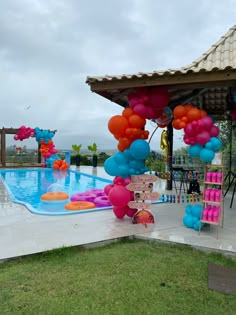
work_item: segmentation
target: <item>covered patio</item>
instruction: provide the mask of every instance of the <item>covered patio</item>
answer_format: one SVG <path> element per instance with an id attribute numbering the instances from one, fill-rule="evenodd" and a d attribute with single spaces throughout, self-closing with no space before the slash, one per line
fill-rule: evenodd
<path id="1" fill-rule="evenodd" d="M 170 69 L 145 73 L 140 72 L 135 74 L 109 75 L 91 77 L 87 77 L 86 82 L 90 87 L 91 91 L 125 108 L 129 107 L 128 96 L 130 93 L 134 92 L 137 87 L 145 87 L 164 86 L 168 89 L 170 96 L 170 101 L 168 105 L 172 110 L 178 105 L 184 105 L 190 103 L 196 107 L 204 110 L 218 121 L 229 121 L 231 126 L 231 137 L 230 141 L 232 141 L 232 130 L 235 126 L 235 122 L 233 122 L 230 114 L 235 105 L 231 101 L 232 92 L 236 87 L 236 26 L 232 26 L 226 34 L 199 58 L 189 65 L 176 69 Z M 171 123 L 167 127 L 168 133 L 169 147 L 167 159 L 168 168 L 171 174 L 167 183 L 167 189 L 172 191 L 173 185 L 173 167 L 172 163 L 173 159 L 173 141 L 174 131 Z M 227 165 L 227 179 L 226 187 L 234 187 L 236 170 L 233 164 L 233 156 L 231 152 Z"/>

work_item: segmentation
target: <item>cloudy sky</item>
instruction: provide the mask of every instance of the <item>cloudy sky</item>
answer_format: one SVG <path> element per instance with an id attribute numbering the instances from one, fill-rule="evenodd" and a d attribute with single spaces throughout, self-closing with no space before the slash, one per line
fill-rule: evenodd
<path id="1" fill-rule="evenodd" d="M 18 128 L 22 125 L 58 131 L 54 139 L 57 148 L 70 149 L 73 143 L 82 144 L 84 148 L 96 141 L 99 149 L 115 148 L 117 143 L 106 127 L 112 115 L 121 114 L 122 108 L 91 92 L 85 81 L 87 76 L 141 72 L 180 67 L 189 64 L 204 52 L 235 24 L 236 11 L 235 0 L 165 0 L 10 0 L 0 0 L 0 90 L 1 126 Z M 152 140 L 151 145 L 153 149 L 159 149 L 159 132 Z M 175 147 L 182 146 L 181 136 L 177 133 Z M 151 133 L 155 126 L 147 124 Z M 8 145 L 11 142 L 8 136 Z"/>

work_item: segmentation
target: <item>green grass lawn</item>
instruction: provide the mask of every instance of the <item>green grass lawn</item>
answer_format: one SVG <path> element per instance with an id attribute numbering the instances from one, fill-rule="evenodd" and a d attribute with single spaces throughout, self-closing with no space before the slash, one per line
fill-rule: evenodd
<path id="1" fill-rule="evenodd" d="M 208 277 L 207 273 L 208 263 L 211 262 L 236 268 L 236 262 L 217 254 L 209 254 L 181 246 L 173 246 L 159 243 L 140 241 L 125 241 L 100 248 L 86 250 L 79 248 L 66 248 L 6 262 L 0 265 L 0 314 L 60 315 L 75 314 L 84 315 L 89 314 L 96 315 L 117 314 L 115 315 L 182 314 L 190 315 L 195 314 L 209 315 L 213 314 L 236 315 L 236 296 L 223 294 L 208 290 Z"/>

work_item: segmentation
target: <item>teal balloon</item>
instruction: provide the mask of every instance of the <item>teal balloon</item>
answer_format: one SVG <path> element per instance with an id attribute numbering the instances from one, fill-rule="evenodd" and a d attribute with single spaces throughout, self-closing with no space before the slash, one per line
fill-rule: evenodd
<path id="1" fill-rule="evenodd" d="M 219 151 L 222 147 L 222 143 L 220 139 L 215 137 L 213 137 L 210 139 L 210 143 L 211 141 L 213 148 L 211 149 L 215 151 L 215 152 Z"/>
<path id="2" fill-rule="evenodd" d="M 214 158 L 215 154 L 213 150 L 210 150 L 206 148 L 203 148 L 200 153 L 200 159 L 204 162 L 208 163 L 211 162 Z"/>
<path id="3" fill-rule="evenodd" d="M 183 224 L 188 228 L 193 228 L 194 226 L 194 220 L 192 216 L 193 215 L 186 214 L 183 218 Z"/>
<path id="4" fill-rule="evenodd" d="M 145 160 L 148 156 L 150 153 L 150 147 L 148 143 L 144 140 L 140 139 L 133 141 L 130 147 L 130 154 L 131 154 L 133 158 L 137 159 L 141 159 Z"/>
<path id="5" fill-rule="evenodd" d="M 117 152 L 116 154 L 115 152 L 114 159 L 117 164 L 122 164 L 127 162 L 126 156 L 125 156 L 123 152 Z"/>
<path id="6" fill-rule="evenodd" d="M 199 144 L 194 144 L 196 145 L 191 145 L 188 150 L 188 153 L 190 157 L 199 157 L 200 155 L 200 153 L 203 148 L 204 147 Z"/>
<path id="7" fill-rule="evenodd" d="M 193 224 L 195 225 L 193 226 L 194 230 L 199 231 L 199 227 L 201 230 L 203 226 L 204 228 L 205 223 L 200 222 L 200 220 L 199 220 Z"/>
<path id="8" fill-rule="evenodd" d="M 112 157 L 114 156 L 110 157 L 105 161 L 104 165 L 104 169 L 108 175 L 113 176 L 119 176 L 121 175 L 118 168 L 118 164 L 115 161 L 114 157 Z"/>
<path id="9" fill-rule="evenodd" d="M 187 205 L 185 208 L 186 215 L 187 214 L 192 214 L 192 206 L 191 205 Z"/>
<path id="10" fill-rule="evenodd" d="M 210 141 L 205 144 L 205 148 L 210 149 L 208 150 L 213 150 L 213 145 L 211 141 Z"/>
<path id="11" fill-rule="evenodd" d="M 201 213 L 203 209 L 202 205 L 198 204 L 196 204 L 192 206 L 192 215 L 199 220 L 201 216 Z"/>

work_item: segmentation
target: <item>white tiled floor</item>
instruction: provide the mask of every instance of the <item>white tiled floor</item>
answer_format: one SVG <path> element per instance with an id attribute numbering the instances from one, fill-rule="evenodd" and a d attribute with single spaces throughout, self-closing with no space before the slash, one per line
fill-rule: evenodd
<path id="1" fill-rule="evenodd" d="M 153 205 L 152 209 L 155 215 L 156 223 L 146 227 L 142 225 L 133 225 L 130 218 L 119 220 L 114 217 L 112 210 L 101 211 L 83 214 L 77 214 L 66 216 L 48 216 L 34 215 L 21 205 L 10 202 L 1 182 L 0 184 L 0 259 L 4 259 L 24 255 L 35 253 L 64 246 L 83 245 L 114 239 L 127 236 L 134 236 L 147 239 L 154 239 L 203 247 L 217 250 L 221 250 L 231 253 L 236 253 L 236 207 L 234 203 L 232 210 L 229 208 L 230 196 L 229 194 L 225 200 L 225 224 L 223 229 L 219 228 L 219 240 L 216 239 L 216 227 L 212 226 L 208 229 L 203 230 L 199 237 L 198 232 L 183 226 L 182 222 L 185 206 L 184 204 L 167 204 Z M 90 168 L 81 168 L 81 171 L 89 173 Z M 156 184 L 156 190 L 160 189 L 162 184 L 160 182 Z M 103 177 L 106 175 L 98 170 L 97 175 Z"/>

